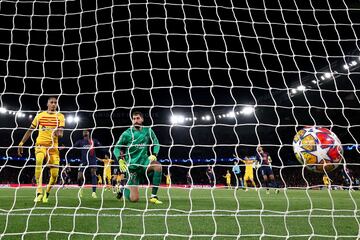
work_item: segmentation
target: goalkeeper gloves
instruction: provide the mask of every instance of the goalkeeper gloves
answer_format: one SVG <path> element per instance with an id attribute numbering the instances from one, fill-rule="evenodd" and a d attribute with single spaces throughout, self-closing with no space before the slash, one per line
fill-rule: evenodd
<path id="1" fill-rule="evenodd" d="M 119 167 L 121 172 L 126 172 L 127 168 L 127 165 L 124 159 L 120 159 L 119 162 Z"/>
<path id="2" fill-rule="evenodd" d="M 147 158 L 149 158 L 150 162 L 156 161 L 157 159 L 156 155 L 151 155 Z"/>

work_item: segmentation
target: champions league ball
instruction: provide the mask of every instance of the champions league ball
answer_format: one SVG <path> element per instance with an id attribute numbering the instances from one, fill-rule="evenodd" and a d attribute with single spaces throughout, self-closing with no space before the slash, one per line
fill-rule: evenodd
<path id="1" fill-rule="evenodd" d="M 310 170 L 316 172 L 329 172 L 335 169 L 342 162 L 343 156 L 343 149 L 340 141 L 336 135 L 332 132 L 326 128 L 314 127 L 306 127 L 298 131 L 293 140 L 293 149 L 297 159 L 301 164 L 306 166 Z"/>

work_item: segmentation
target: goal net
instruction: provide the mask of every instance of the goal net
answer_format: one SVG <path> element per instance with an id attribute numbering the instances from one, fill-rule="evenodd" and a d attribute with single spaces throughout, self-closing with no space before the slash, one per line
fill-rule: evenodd
<path id="1" fill-rule="evenodd" d="M 225 239 L 290 238 L 299 239 L 360 239 L 359 190 L 360 169 L 359 164 L 359 77 L 360 55 L 359 41 L 360 23 L 360 2 L 347 0 L 328 1 L 216 1 L 177 1 L 51 0 L 25 1 L 5 0 L 0 3 L 0 239 Z M 134 110 L 143 113 L 144 125 L 151 127 L 159 141 L 160 150 L 156 157 L 163 171 L 150 169 L 148 174 L 131 172 L 123 181 L 119 169 L 118 157 L 114 152 L 121 135 L 132 126 Z M 133 132 L 128 148 L 151 148 L 147 155 L 155 154 L 153 136 L 148 138 L 145 145 L 137 144 Z M 36 138 L 50 129 L 53 149 L 42 146 Z M 139 192 L 139 201 L 131 202 L 125 194 L 128 189 Z M 51 114 L 51 104 L 57 104 L 57 111 L 63 114 L 64 120 Z M 130 188 L 130 178 L 136 176 L 142 179 Z M 117 198 L 119 189 L 124 190 L 120 182 L 125 184 L 125 192 L 121 199 Z M 63 136 L 55 143 L 61 132 L 52 128 L 63 126 Z M 43 166 L 39 165 L 39 152 L 44 158 Z M 54 184 L 49 194 L 46 186 L 49 182 Z M 161 180 L 158 191 L 153 191 L 158 185 L 155 175 Z M 98 157 L 93 165 L 89 161 L 90 157 Z M 105 160 L 114 160 L 109 169 Z M 22 137 L 30 130 L 29 138 Z"/>

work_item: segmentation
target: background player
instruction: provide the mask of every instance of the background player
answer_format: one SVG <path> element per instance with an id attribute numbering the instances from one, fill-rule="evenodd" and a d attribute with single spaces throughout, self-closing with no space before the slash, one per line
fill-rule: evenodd
<path id="1" fill-rule="evenodd" d="M 70 184 L 71 180 L 70 176 L 71 170 L 69 165 L 67 163 L 63 168 L 61 172 L 61 176 L 60 183 L 64 189 L 65 184 Z"/>
<path id="2" fill-rule="evenodd" d="M 329 175 L 324 174 L 323 176 L 323 180 L 324 188 L 329 188 L 327 189 L 331 190 L 331 184 L 332 180 L 327 176 Z"/>
<path id="3" fill-rule="evenodd" d="M 169 187 L 171 183 L 171 178 L 170 167 L 168 173 L 169 174 L 164 174 L 166 181 L 166 185 Z"/>
<path id="4" fill-rule="evenodd" d="M 133 126 L 127 129 L 120 137 L 114 149 L 114 155 L 119 162 L 120 172 L 127 172 L 127 186 L 124 190 L 125 197 L 132 202 L 137 202 L 139 199 L 139 191 L 138 186 L 141 180 L 145 180 L 152 175 L 152 182 L 153 186 L 152 191 L 151 198 L 149 199 L 150 203 L 161 204 L 157 197 L 158 187 L 160 184 L 162 176 L 162 169 L 161 165 L 157 160 L 157 155 L 160 148 L 158 140 L 155 134 L 151 128 L 143 126 L 144 117 L 141 112 L 136 111 L 132 113 L 132 122 Z M 150 155 L 148 154 L 149 146 L 153 146 L 153 149 Z M 122 191 L 119 192 L 121 199 Z"/>
<path id="5" fill-rule="evenodd" d="M 189 188 L 191 188 L 193 184 L 192 176 L 191 175 L 190 170 L 188 170 L 186 176 L 186 186 L 184 187 Z"/>
<path id="6" fill-rule="evenodd" d="M 101 174 L 98 174 L 97 177 L 97 183 L 98 185 L 102 185 L 103 183 L 102 177 Z"/>
<path id="7" fill-rule="evenodd" d="M 213 170 L 211 166 L 208 166 L 207 171 L 206 169 L 206 174 L 208 178 L 210 186 L 212 187 L 214 186 L 214 182 L 215 176 Z"/>
<path id="8" fill-rule="evenodd" d="M 234 166 L 232 167 L 232 171 L 234 174 L 236 181 L 236 187 L 238 190 L 239 186 L 239 182 L 242 189 L 243 187 L 243 181 L 240 167 L 238 163 L 238 161 L 234 161 Z M 234 157 L 236 158 L 235 154 Z"/>
<path id="9" fill-rule="evenodd" d="M 105 158 L 104 159 L 96 158 L 100 161 L 104 163 L 103 173 L 103 177 L 104 183 L 106 187 L 106 188 L 110 190 L 111 186 L 111 166 L 114 161 L 115 160 L 110 159 L 108 154 L 105 154 Z"/>
<path id="10" fill-rule="evenodd" d="M 223 176 L 226 180 L 226 184 L 228 189 L 232 188 L 231 187 L 231 175 L 229 170 L 227 170 L 227 172 L 225 176 Z"/>
<path id="11" fill-rule="evenodd" d="M 255 189 L 256 185 L 254 181 L 253 172 L 253 165 L 256 160 L 249 159 L 248 157 L 244 157 L 246 158 L 243 160 L 239 158 L 240 162 L 241 160 L 245 165 L 245 170 L 244 181 L 245 191 L 248 191 L 248 188 L 247 181 L 251 181 L 252 186 L 253 186 Z"/>
<path id="12" fill-rule="evenodd" d="M 35 174 L 35 178 L 37 186 L 36 195 L 34 202 L 38 202 L 42 201 L 47 204 L 49 194 L 52 187 L 56 182 L 58 177 L 60 160 L 58 146 L 58 138 L 63 136 L 63 129 L 65 126 L 64 114 L 57 112 L 57 98 L 53 97 L 49 97 L 47 103 L 47 111 L 44 111 L 36 115 L 30 127 L 25 134 L 19 144 L 18 155 L 22 157 L 23 151 L 23 145 L 31 135 L 34 130 L 38 128 L 38 136 L 36 140 L 35 155 L 36 159 Z M 46 164 L 50 169 L 50 176 L 49 183 L 47 186 L 45 194 L 43 194 L 42 185 L 42 175 L 43 163 L 46 158 Z"/>
<path id="13" fill-rule="evenodd" d="M 276 191 L 274 192 L 278 193 L 279 192 L 272 169 L 271 164 L 271 158 L 269 155 L 269 153 L 264 151 L 262 146 L 259 146 L 257 149 L 257 153 L 256 158 L 257 160 L 260 164 L 260 172 L 262 175 L 264 180 L 264 184 L 267 189 L 266 188 L 266 193 L 269 194 L 269 186 L 276 187 Z M 269 180 L 270 178 L 270 182 L 269 184 Z"/>
<path id="14" fill-rule="evenodd" d="M 89 167 L 91 171 L 92 194 L 92 198 L 97 198 L 96 194 L 97 178 L 96 174 L 97 166 L 97 160 L 95 151 L 95 147 L 101 146 L 100 142 L 96 139 L 92 138 L 90 138 L 90 133 L 88 130 L 84 130 L 83 133 L 83 138 L 78 140 L 74 145 L 74 147 L 82 149 L 81 150 L 81 156 L 80 160 L 81 162 L 79 168 L 78 175 L 77 179 L 79 187 L 81 187 L 79 193 L 80 197 L 82 197 L 82 187 L 85 182 L 84 179 L 85 172 L 83 171 L 88 167 Z"/>

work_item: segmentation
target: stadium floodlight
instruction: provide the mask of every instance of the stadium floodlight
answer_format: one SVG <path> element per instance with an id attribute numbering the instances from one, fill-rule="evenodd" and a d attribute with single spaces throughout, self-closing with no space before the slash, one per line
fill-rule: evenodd
<path id="1" fill-rule="evenodd" d="M 194 117 L 193 120 L 197 120 L 197 117 Z"/>
<path id="2" fill-rule="evenodd" d="M 5 114 L 7 111 L 7 109 L 3 107 L 0 107 L 0 113 Z"/>
<path id="3" fill-rule="evenodd" d="M 245 107 L 244 107 L 240 113 L 244 114 L 245 115 L 249 115 L 254 112 L 254 108 L 249 106 Z"/>
<path id="4" fill-rule="evenodd" d="M 352 60 L 350 64 L 352 65 L 350 66 L 356 66 L 357 64 L 357 62 L 353 60 L 353 62 Z"/>
<path id="5" fill-rule="evenodd" d="M 205 118 L 205 120 L 210 121 L 211 119 L 210 115 L 206 115 Z"/>
<path id="6" fill-rule="evenodd" d="M 13 110 L 12 115 L 15 115 L 17 113 L 14 111 Z"/>
<path id="7" fill-rule="evenodd" d="M 73 123 L 74 121 L 74 117 L 72 116 L 67 116 L 66 121 L 69 123 Z"/>
<path id="8" fill-rule="evenodd" d="M 74 117 L 74 122 L 77 123 L 80 121 L 80 118 L 77 116 Z"/>
<path id="9" fill-rule="evenodd" d="M 221 118 L 223 117 L 220 115 L 218 115 L 219 120 Z"/>
<path id="10" fill-rule="evenodd" d="M 306 90 L 306 87 L 302 85 L 301 85 L 297 87 L 297 90 L 302 91 Z"/>
<path id="11" fill-rule="evenodd" d="M 345 70 L 349 69 L 349 65 L 348 64 L 344 64 L 343 67 Z"/>
<path id="12" fill-rule="evenodd" d="M 222 117 L 226 117 L 226 115 L 224 114 L 222 114 Z"/>
<path id="13" fill-rule="evenodd" d="M 325 76 L 321 76 L 321 79 L 324 80 L 325 80 Z"/>
<path id="14" fill-rule="evenodd" d="M 312 80 L 312 83 L 316 84 L 318 82 L 316 80 Z"/>
<path id="15" fill-rule="evenodd" d="M 234 111 L 230 111 L 227 115 L 229 116 L 227 117 L 235 117 L 235 112 Z"/>
<path id="16" fill-rule="evenodd" d="M 291 92 L 291 93 L 296 94 L 297 92 L 297 90 L 296 89 L 292 89 Z"/>
<path id="17" fill-rule="evenodd" d="M 185 119 L 184 116 L 180 115 L 173 115 L 170 119 L 171 123 L 174 124 L 180 124 L 184 123 Z"/>
<path id="18" fill-rule="evenodd" d="M 28 119 L 32 119 L 33 117 L 34 116 L 30 114 L 28 117 L 30 118 Z"/>
<path id="19" fill-rule="evenodd" d="M 16 113 L 16 117 L 22 118 L 26 116 L 25 113 L 23 113 L 19 111 Z"/>
<path id="20" fill-rule="evenodd" d="M 331 73 L 328 72 L 324 74 L 324 77 L 328 79 L 331 77 Z"/>

